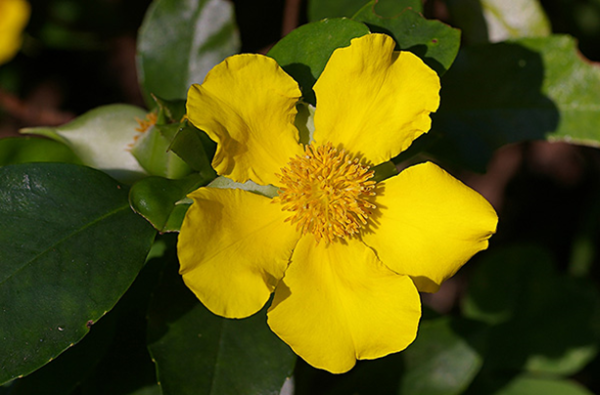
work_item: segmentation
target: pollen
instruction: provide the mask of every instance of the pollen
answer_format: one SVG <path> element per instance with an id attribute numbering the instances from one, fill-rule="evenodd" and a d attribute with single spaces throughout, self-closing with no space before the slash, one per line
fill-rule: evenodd
<path id="1" fill-rule="evenodd" d="M 295 225 L 302 234 L 312 233 L 318 243 L 322 240 L 329 244 L 337 238 L 345 238 L 356 234 L 367 225 L 369 216 L 376 207 L 373 203 L 375 195 L 375 181 L 371 180 L 374 173 L 369 167 L 361 164 L 358 158 L 353 157 L 344 150 L 338 150 L 330 143 L 316 147 L 312 145 L 305 146 L 304 155 L 299 155 L 291 159 L 287 166 L 281 169 L 281 174 L 277 175 L 281 181 L 279 195 L 273 200 L 282 204 L 282 210 L 294 213 L 285 220 Z"/>

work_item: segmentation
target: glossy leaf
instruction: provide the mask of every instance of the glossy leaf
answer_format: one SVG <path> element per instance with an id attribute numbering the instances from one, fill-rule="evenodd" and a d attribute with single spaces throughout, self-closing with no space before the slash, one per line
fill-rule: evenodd
<path id="1" fill-rule="evenodd" d="M 129 105 L 115 104 L 99 107 L 89 111 L 67 124 L 57 127 L 43 127 L 22 129 L 21 133 L 43 135 L 69 146 L 85 165 L 102 170 L 120 181 L 129 182 L 143 177 L 146 173 L 129 150 L 139 132 L 135 129 L 140 126 L 136 120 L 146 118 L 146 112 L 141 108 Z"/>
<path id="2" fill-rule="evenodd" d="M 138 43 L 138 70 L 140 83 L 147 95 L 153 94 L 166 99 L 182 99 L 186 97 L 188 88 L 194 83 L 201 83 L 210 69 L 228 56 L 239 52 L 240 42 L 233 11 L 233 4 L 224 0 L 192 0 L 188 1 L 170 0 L 155 0 L 147 12 L 139 34 Z M 148 105 L 155 105 L 148 95 L 147 99 Z"/>
<path id="3" fill-rule="evenodd" d="M 282 39 L 266 54 L 275 59 L 280 66 L 299 83 L 305 101 L 314 105 L 316 100 L 312 87 L 324 69 L 331 55 L 336 48 L 349 46 L 352 38 L 359 37 L 369 33 L 367 26 L 361 23 L 347 19 L 329 19 L 318 22 L 310 23 L 302 26 L 293 31 Z"/>
<path id="4" fill-rule="evenodd" d="M 401 381 L 399 394 L 422 395 L 446 395 L 461 394 L 468 386 L 482 367 L 483 357 L 474 346 L 483 347 L 485 336 L 485 327 L 475 322 L 445 318 L 423 321 L 420 326 L 416 341 L 403 353 L 405 360 L 405 372 L 401 377 Z"/>
<path id="5" fill-rule="evenodd" d="M 550 23 L 539 1 L 535 0 L 513 0 L 509 2 L 502 0 L 448 0 L 448 7 L 455 25 L 462 30 L 466 40 L 470 43 L 498 42 L 510 39 L 525 37 L 539 37 L 548 36 L 551 32 Z"/>
<path id="6" fill-rule="evenodd" d="M 398 44 L 397 49 L 410 51 L 421 58 L 440 75 L 444 74 L 452 64 L 458 53 L 461 34 L 459 30 L 451 27 L 439 21 L 425 19 L 418 13 L 409 8 L 403 11 L 399 5 L 397 12 L 388 14 L 380 14 L 380 7 L 374 7 L 376 1 L 372 1 L 360 10 L 352 19 L 365 23 L 369 28 L 371 32 L 385 33 L 392 36 Z"/>
<path id="7" fill-rule="evenodd" d="M 325 18 L 347 17 L 351 17 L 366 4 L 366 0 L 343 0 L 331 1 L 313 0 L 308 2 L 308 16 L 310 21 L 318 21 Z M 388 17 L 402 11 L 407 8 L 410 8 L 417 12 L 422 12 L 422 2 L 419 0 L 378 0 L 377 5 L 377 10 L 379 14 Z M 373 1 L 369 2 L 371 9 L 372 7 Z"/>
<path id="8" fill-rule="evenodd" d="M 272 333 L 266 323 L 266 308 L 251 317 L 241 320 L 232 320 L 215 316 L 207 310 L 185 286 L 181 278 L 176 272 L 177 265 L 168 267 L 162 283 L 157 290 L 149 310 L 148 333 L 148 347 L 157 367 L 158 376 L 164 395 L 209 395 L 242 394 L 248 395 L 269 394 L 278 395 L 285 379 L 291 375 L 296 357 L 291 350 Z"/>
<path id="9" fill-rule="evenodd" d="M 0 166 L 11 164 L 37 162 L 51 162 L 82 163 L 69 147 L 63 144 L 52 140 L 32 137 L 14 137 L 12 138 L 4 138 L 0 139 Z"/>
<path id="10" fill-rule="evenodd" d="M 49 395 L 70 394 L 96 367 L 103 356 L 114 335 L 116 321 L 111 317 L 107 316 L 91 327 L 89 334 L 78 343 L 68 349 L 54 360 L 31 374 L 22 378 L 14 380 L 5 391 L 0 386 L 0 395 L 39 395 L 43 387 L 43 393 Z"/>
<path id="11" fill-rule="evenodd" d="M 155 232 L 147 222 L 130 209 L 125 188 L 100 171 L 76 165 L 46 163 L 13 165 L 0 168 L 0 338 L 3 342 L 0 357 L 0 383 L 31 372 L 49 362 L 86 335 L 90 326 L 110 310 L 131 284 L 142 266 L 150 248 Z"/>
<path id="12" fill-rule="evenodd" d="M 138 182 L 132 186 L 129 197 L 131 206 L 136 212 L 145 218 L 160 232 L 174 232 L 179 231 L 184 216 L 191 202 L 189 199 L 185 199 L 186 195 L 196 189 L 206 184 L 214 178 L 214 174 L 210 173 L 205 175 L 196 173 L 182 179 L 176 180 L 171 180 L 160 177 L 148 177 Z"/>
<path id="13" fill-rule="evenodd" d="M 444 136 L 431 150 L 435 154 L 482 171 L 494 150 L 506 144 L 527 140 L 540 140 L 563 141 L 600 147 L 600 109 L 597 104 L 600 100 L 600 67 L 587 61 L 577 52 L 574 40 L 568 36 L 552 36 L 547 38 L 530 38 L 504 43 L 467 47 L 462 50 L 452 68 L 442 79 L 442 104 L 434 118 L 434 132 Z"/>
<path id="14" fill-rule="evenodd" d="M 584 280 L 558 275 L 551 257 L 545 251 L 538 248 L 514 246 L 487 256 L 478 268 L 471 279 L 463 307 L 466 316 L 486 322 L 494 326 L 490 329 L 488 363 L 499 370 L 508 368 L 567 375 L 575 373 L 597 354 L 597 341 L 599 337 L 598 324 L 600 317 L 600 297 L 594 285 Z"/>

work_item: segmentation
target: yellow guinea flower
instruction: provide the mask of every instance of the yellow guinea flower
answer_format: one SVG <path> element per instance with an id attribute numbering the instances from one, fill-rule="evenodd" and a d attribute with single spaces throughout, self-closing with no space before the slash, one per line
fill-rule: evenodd
<path id="1" fill-rule="evenodd" d="M 24 0 L 0 0 L 0 64 L 6 63 L 15 56 L 21 45 L 22 39 L 21 34 L 29 19 L 30 9 L 29 3 Z"/>
<path id="2" fill-rule="evenodd" d="M 294 123 L 301 94 L 297 83 L 270 57 L 247 54 L 229 57 L 210 72 L 202 85 L 191 86 L 187 103 L 188 119 L 218 144 L 212 165 L 218 173 L 236 181 L 278 186 L 279 194 L 274 199 L 240 189 L 201 188 L 189 195 L 194 201 L 184 220 L 178 242 L 178 251 L 184 282 L 213 314 L 231 318 L 243 318 L 258 312 L 275 292 L 268 314 L 268 326 L 300 356 L 313 366 L 337 373 L 349 371 L 358 359 L 372 359 L 403 350 L 415 339 L 421 312 L 419 291 L 434 292 L 475 253 L 486 248 L 498 222 L 495 211 L 484 198 L 432 163 L 418 164 L 376 185 L 371 168 L 396 156 L 431 127 L 430 113 L 439 108 L 439 76 L 410 52 L 394 52 L 395 41 L 383 34 L 371 34 L 352 40 L 350 47 L 336 49 L 315 85 L 316 103 L 313 140 L 307 147 L 299 143 L 299 132 Z"/>

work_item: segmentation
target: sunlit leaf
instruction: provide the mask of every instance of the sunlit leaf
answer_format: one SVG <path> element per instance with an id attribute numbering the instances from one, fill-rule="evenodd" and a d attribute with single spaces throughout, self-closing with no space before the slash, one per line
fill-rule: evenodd
<path id="1" fill-rule="evenodd" d="M 0 355 L 0 383 L 31 372 L 47 363 L 85 336 L 92 325 L 111 309 L 131 284 L 142 266 L 156 232 L 145 220 L 133 212 L 129 206 L 127 189 L 100 171 L 76 165 L 46 163 L 11 165 L 0 168 L 0 337 L 3 346 Z"/>
<path id="2" fill-rule="evenodd" d="M 241 320 L 233 320 L 215 316 L 204 307 L 184 284 L 177 272 L 177 265 L 168 268 L 162 283 L 157 290 L 149 311 L 148 334 L 148 347 L 157 367 L 158 376 L 164 395 L 212 395 L 239 394 L 250 395 L 269 394 L 278 395 L 285 379 L 291 375 L 296 356 L 267 326 L 265 309 L 251 317 Z"/>
<path id="3" fill-rule="evenodd" d="M 462 30 L 466 40 L 470 43 L 498 42 L 510 39 L 525 37 L 539 37 L 548 36 L 551 32 L 550 23 L 539 1 L 535 0 L 513 0 L 509 2 L 504 0 L 448 0 L 448 7 L 456 26 Z"/>
<path id="4" fill-rule="evenodd" d="M 394 38 L 398 45 L 398 49 L 411 51 L 421 58 L 432 68 L 441 75 L 447 71 L 456 57 L 460 46 L 460 31 L 438 21 L 425 19 L 418 13 L 410 9 L 403 10 L 401 5 L 397 5 L 397 10 L 388 14 L 382 14 L 380 5 L 376 4 L 374 0 L 361 9 L 358 13 L 353 16 L 354 20 L 365 23 L 372 32 L 386 33 Z"/>
<path id="5" fill-rule="evenodd" d="M 266 54 L 275 59 L 280 66 L 299 83 L 305 101 L 314 105 L 316 100 L 312 87 L 324 69 L 326 64 L 334 50 L 340 47 L 349 46 L 352 38 L 359 37 L 369 33 L 367 26 L 361 23 L 348 19 L 328 19 L 323 21 L 306 24 L 293 31 L 282 39 Z"/>
<path id="6" fill-rule="evenodd" d="M 89 111 L 72 121 L 64 125 L 56 127 L 39 127 L 22 129 L 21 133 L 42 135 L 58 141 L 70 147 L 85 165 L 99 169 L 105 172 L 120 181 L 129 182 L 143 177 L 146 173 L 131 153 L 130 148 L 134 141 L 134 137 L 140 133 L 135 129 L 140 127 L 136 119 L 144 119 L 147 113 L 141 108 L 129 105 L 116 104 L 103 106 Z"/>
<path id="7" fill-rule="evenodd" d="M 147 95 L 153 94 L 166 99 L 184 99 L 187 95 L 187 91 L 192 83 L 201 83 L 209 70 L 228 56 L 237 53 L 240 46 L 240 42 L 235 21 L 232 2 L 224 0 L 192 0 L 188 1 L 170 0 L 154 0 L 147 12 L 139 34 L 138 43 L 138 70 L 140 82 L 147 96 L 148 105 L 154 105 L 154 101 Z"/>

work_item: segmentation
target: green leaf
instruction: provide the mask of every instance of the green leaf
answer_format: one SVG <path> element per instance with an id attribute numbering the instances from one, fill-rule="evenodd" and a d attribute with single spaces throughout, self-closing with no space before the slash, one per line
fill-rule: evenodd
<path id="1" fill-rule="evenodd" d="M 539 1 L 535 0 L 513 0 L 509 2 L 502 0 L 448 0 L 448 7 L 455 25 L 463 31 L 464 38 L 470 43 L 500 42 L 505 40 L 526 37 L 539 37 L 548 36 L 551 32 L 550 23 Z"/>
<path id="2" fill-rule="evenodd" d="M 444 74 L 452 64 L 458 53 L 460 45 L 460 31 L 438 21 L 425 19 L 415 11 L 408 9 L 389 17 L 384 14 L 378 14 L 379 8 L 374 9 L 375 1 L 372 1 L 358 12 L 352 19 L 365 23 L 369 28 L 371 32 L 385 33 L 393 37 L 398 44 L 397 49 L 410 51 L 421 58 L 440 75 Z"/>
<path id="3" fill-rule="evenodd" d="M 148 95 L 153 94 L 165 99 L 182 99 L 186 97 L 190 84 L 201 83 L 210 69 L 228 56 L 239 52 L 240 42 L 235 21 L 232 3 L 222 0 L 192 0 L 188 1 L 170 0 L 155 0 L 149 7 L 140 31 L 138 41 L 138 70 L 140 82 L 147 96 L 147 103 L 151 105 L 155 104 Z"/>
<path id="4" fill-rule="evenodd" d="M 351 17 L 365 5 L 366 0 L 343 0 L 331 1 L 313 0 L 308 2 L 308 17 L 311 22 L 320 20 L 326 18 Z M 423 12 L 421 0 L 378 0 L 376 5 L 378 14 L 385 16 L 391 16 L 402 11 L 407 8 L 411 8 L 417 12 Z M 369 3 L 369 8 L 373 8 L 373 0 Z"/>
<path id="5" fill-rule="evenodd" d="M 461 394 L 469 385 L 481 368 L 483 359 L 478 350 L 473 345 L 483 347 L 485 327 L 480 324 L 462 319 L 451 319 L 447 316 L 439 319 L 423 321 L 420 326 L 417 338 L 403 353 L 405 360 L 405 372 L 401 377 L 401 381 L 399 394 L 422 395 L 448 395 Z"/>
<path id="6" fill-rule="evenodd" d="M 211 165 L 212 159 L 216 150 L 216 143 L 209 138 L 204 132 L 199 130 L 186 120 L 179 124 L 179 128 L 170 145 L 170 149 L 186 162 L 194 171 L 208 173 L 213 172 Z"/>
<path id="7" fill-rule="evenodd" d="M 269 394 L 278 395 L 285 379 L 291 375 L 296 357 L 291 350 L 272 333 L 266 323 L 266 308 L 251 317 L 240 320 L 234 320 L 218 317 L 208 311 L 186 287 L 177 272 L 177 264 L 167 267 L 162 284 L 157 290 L 151 303 L 148 318 L 148 347 L 157 367 L 158 376 L 164 395 L 209 395 L 242 394 L 248 395 Z"/>
<path id="8" fill-rule="evenodd" d="M 499 250 L 486 256 L 472 276 L 463 307 L 466 316 L 486 322 L 493 326 L 490 331 L 489 352 L 485 362 L 498 369 L 518 369 L 564 375 L 569 375 L 578 371 L 596 355 L 599 336 L 598 327 L 600 316 L 600 297 L 593 284 L 584 280 L 557 275 L 552 257 L 542 249 L 524 246 L 516 246 Z"/>
<path id="9" fill-rule="evenodd" d="M 0 383 L 31 372 L 49 362 L 86 335 L 90 326 L 111 309 L 133 281 L 143 264 L 155 233 L 149 224 L 130 209 L 125 188 L 103 173 L 89 168 L 73 165 L 48 163 L 11 165 L 0 168 L 0 335 L 4 348 L 0 354 Z"/>
<path id="10" fill-rule="evenodd" d="M 351 39 L 362 36 L 370 32 L 364 24 L 347 19 L 330 19 L 307 24 L 291 32 L 271 48 L 267 55 L 275 59 L 280 66 L 299 83 L 305 102 L 315 105 L 316 99 L 312 87 L 324 69 L 326 64 L 334 50 L 340 47 L 349 46 Z"/>
<path id="11" fill-rule="evenodd" d="M 563 141 L 598 147 L 600 143 L 600 130 L 597 126 L 600 122 L 600 90 L 595 88 L 600 85 L 600 68 L 587 61 L 577 52 L 574 40 L 568 36 L 553 36 L 545 38 L 520 39 L 512 42 L 466 47 L 462 50 L 452 68 L 442 79 L 442 104 L 434 118 L 433 129 L 444 137 L 430 151 L 439 156 L 479 170 L 483 170 L 494 150 L 506 144 L 527 140 L 540 140 Z"/>
<path id="12" fill-rule="evenodd" d="M 476 392 L 469 392 L 469 394 L 478 395 L 478 394 L 501 395 L 531 395 L 535 394 L 546 395 L 593 395 L 592 393 L 579 384 L 569 380 L 564 380 L 539 377 L 530 377 L 526 375 L 521 375 L 509 380 L 505 380 L 499 379 L 488 385 L 489 387 L 478 388 Z"/>
<path id="13" fill-rule="evenodd" d="M 112 343 L 108 345 L 105 355 L 94 371 L 81 385 L 76 395 L 160 395 L 161 391 L 157 383 L 155 368 L 146 346 L 146 316 L 149 300 L 156 287 L 166 261 L 176 261 L 176 239 L 175 235 L 159 235 L 153 246 L 154 257 L 149 259 L 135 281 L 107 316 L 116 319 L 118 325 Z"/>
<path id="14" fill-rule="evenodd" d="M 68 349 L 54 360 L 31 374 L 22 378 L 14 380 L 5 393 L 0 386 L 0 395 L 39 395 L 42 388 L 44 394 L 68 394 L 94 370 L 105 353 L 107 348 L 112 340 L 115 332 L 115 320 L 107 316 L 91 327 L 89 334 L 78 343 Z"/>
<path id="15" fill-rule="evenodd" d="M 0 138 L 0 166 L 11 164 L 35 162 L 51 162 L 82 163 L 73 152 L 73 151 L 63 144 L 52 140 L 28 137 Z"/>
<path id="16" fill-rule="evenodd" d="M 175 179 L 181 178 L 191 173 L 192 169 L 188 166 L 186 162 L 170 149 L 173 140 L 180 127 L 180 123 L 173 123 L 164 125 L 155 124 L 141 134 L 131 148 L 131 153 L 148 173 L 152 175 Z"/>
<path id="17" fill-rule="evenodd" d="M 207 174 L 194 174 L 178 180 L 171 180 L 160 177 L 148 177 L 138 182 L 132 186 L 129 197 L 131 206 L 136 212 L 145 218 L 160 232 L 175 232 L 179 231 L 184 216 L 191 203 L 189 199 L 185 199 L 186 195 L 196 189 L 206 184 L 214 178 L 214 173 Z"/>
<path id="18" fill-rule="evenodd" d="M 120 181 L 130 182 L 143 177 L 146 173 L 129 151 L 134 141 L 134 137 L 140 133 L 136 129 L 139 125 L 136 119 L 145 119 L 146 113 L 143 109 L 129 105 L 116 104 L 99 107 L 89 111 L 67 124 L 57 127 L 43 127 L 22 129 L 21 133 L 43 135 L 69 146 L 85 165 L 102 170 Z"/>

